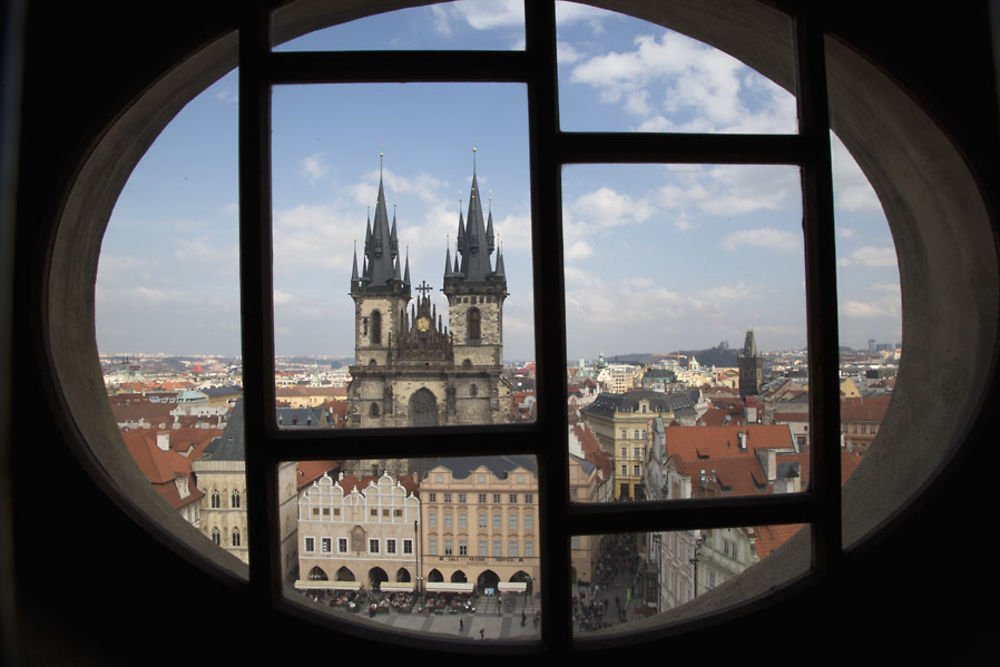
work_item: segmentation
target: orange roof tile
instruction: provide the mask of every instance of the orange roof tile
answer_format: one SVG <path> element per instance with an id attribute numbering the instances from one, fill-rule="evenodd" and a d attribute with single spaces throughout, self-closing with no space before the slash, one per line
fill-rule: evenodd
<path id="1" fill-rule="evenodd" d="M 323 474 L 332 472 L 340 466 L 340 461 L 301 461 L 297 463 L 297 488 L 300 490 L 314 481 L 322 477 Z"/>
<path id="2" fill-rule="evenodd" d="M 858 421 L 874 421 L 881 422 L 891 399 L 890 395 L 856 398 L 846 398 L 841 400 L 841 422 Z"/>
<path id="3" fill-rule="evenodd" d="M 741 457 L 712 460 L 688 460 L 674 459 L 678 472 L 691 479 L 692 495 L 696 498 L 758 495 L 771 493 L 771 488 L 756 456 L 744 452 Z M 702 483 L 702 473 L 704 469 L 706 482 Z"/>
<path id="4" fill-rule="evenodd" d="M 765 558 L 803 528 L 805 524 L 784 524 L 780 525 L 774 525 L 754 527 L 754 551 L 759 559 Z"/>
<path id="5" fill-rule="evenodd" d="M 786 449 L 793 448 L 795 443 L 788 425 L 762 425 L 752 424 L 743 426 L 722 426 L 670 427 L 665 430 L 665 442 L 668 455 L 690 460 L 709 458 L 713 459 L 742 456 L 760 449 Z M 745 434 L 746 450 L 739 450 L 739 433 Z"/>

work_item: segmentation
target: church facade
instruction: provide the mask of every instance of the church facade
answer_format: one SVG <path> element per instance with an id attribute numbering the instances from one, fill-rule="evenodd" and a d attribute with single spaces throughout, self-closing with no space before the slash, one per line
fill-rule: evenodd
<path id="1" fill-rule="evenodd" d="M 351 383 L 348 390 L 348 427 L 365 428 L 503 423 L 510 421 L 512 408 L 510 384 L 502 375 L 503 305 L 508 294 L 502 253 L 496 244 L 491 210 L 485 220 L 474 169 L 467 217 L 459 216 L 456 253 L 446 248 L 442 290 L 448 301 L 448 314 L 439 313 L 429 295 L 433 288 L 425 282 L 415 287 L 411 285 L 409 259 L 400 255 L 395 212 L 390 223 L 381 176 L 373 221 L 368 219 L 360 271 L 356 253 L 349 290 L 355 305 L 355 363 L 350 367 Z M 414 300 L 412 291 L 420 292 Z"/>

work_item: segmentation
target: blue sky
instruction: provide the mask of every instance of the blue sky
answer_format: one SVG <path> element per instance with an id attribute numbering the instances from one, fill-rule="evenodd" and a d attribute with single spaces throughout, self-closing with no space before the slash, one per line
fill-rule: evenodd
<path id="1" fill-rule="evenodd" d="M 353 303 L 348 295 L 353 244 L 363 242 L 366 211 L 374 203 L 381 165 L 389 205 L 396 208 L 402 249 L 409 251 L 413 281 L 440 287 L 446 244 L 454 245 L 459 208 L 467 208 L 474 153 L 480 188 L 489 197 L 505 258 L 510 295 L 505 308 L 505 358 L 533 358 L 526 92 L 515 84 L 414 84 L 282 86 L 273 91 L 273 197 L 276 334 L 277 354 L 350 356 L 353 352 Z M 569 358 L 711 346 L 725 339 L 738 346 L 747 327 L 754 327 L 761 349 L 776 351 L 805 345 L 800 188 L 795 167 L 703 165 L 605 165 L 566 167 L 563 184 Z M 236 120 L 236 71 L 208 88 L 170 123 L 135 170 L 114 211 L 102 249 L 97 289 L 97 332 L 100 351 L 235 354 L 239 349 Z M 561 123 L 565 129 L 789 133 L 797 129 L 792 96 L 729 56 L 664 28 L 618 14 L 559 2 L 558 22 Z M 875 195 L 843 147 L 834 140 L 834 154 L 842 344 L 864 347 L 870 337 L 882 342 L 900 341 L 899 283 L 891 237 Z M 366 19 L 307 35 L 279 49 L 522 48 L 524 37 L 518 1 L 466 0 Z"/>

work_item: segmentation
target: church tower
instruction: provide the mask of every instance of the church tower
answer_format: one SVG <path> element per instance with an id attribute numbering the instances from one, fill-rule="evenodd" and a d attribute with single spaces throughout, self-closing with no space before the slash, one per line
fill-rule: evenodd
<path id="1" fill-rule="evenodd" d="M 381 174 L 374 219 L 367 222 L 363 254 L 362 271 L 358 271 L 357 254 L 354 258 L 350 293 L 355 303 L 355 364 L 360 365 L 387 365 L 391 358 L 392 341 L 402 332 L 402 316 L 411 297 L 409 262 L 407 257 L 405 267 L 401 270 L 395 214 L 390 228 Z"/>
<path id="2" fill-rule="evenodd" d="M 412 304 L 409 259 L 401 260 L 395 212 L 390 225 L 381 175 L 374 217 L 368 220 L 360 271 L 355 253 L 350 292 L 355 304 L 355 361 L 350 368 L 351 382 L 348 392 L 348 426 L 358 428 L 502 423 L 511 420 L 511 388 L 502 374 L 502 305 L 507 295 L 503 261 L 494 238 L 492 215 L 484 220 L 475 168 L 467 222 L 459 215 L 459 238 L 454 263 L 447 247 L 443 292 L 448 297 L 449 310 L 446 321 L 437 311 L 428 294 L 434 290 L 426 281 L 413 288 L 421 294 Z"/>
<path id="3" fill-rule="evenodd" d="M 460 363 L 468 362 L 474 366 L 491 366 L 502 364 L 502 312 L 504 300 L 508 296 L 502 251 L 496 246 L 491 207 L 488 210 L 488 219 L 484 221 L 481 198 L 474 168 L 467 216 L 465 220 L 459 212 L 456 254 L 452 265 L 449 249 L 446 253 L 443 293 L 448 297 L 450 328 L 453 334 L 456 360 Z M 495 263 L 491 258 L 496 251 Z"/>
<path id="4" fill-rule="evenodd" d="M 747 331 L 743 348 L 738 354 L 739 380 L 739 391 L 741 399 L 745 399 L 749 396 L 755 396 L 759 393 L 762 382 L 762 361 L 758 353 L 753 329 Z"/>

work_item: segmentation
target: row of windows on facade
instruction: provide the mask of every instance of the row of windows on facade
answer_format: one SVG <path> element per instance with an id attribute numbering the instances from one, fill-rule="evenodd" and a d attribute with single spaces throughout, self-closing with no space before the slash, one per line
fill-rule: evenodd
<path id="1" fill-rule="evenodd" d="M 238 528 L 233 528 L 229 535 L 230 540 L 228 546 L 233 547 L 242 547 L 242 539 L 241 534 Z M 222 532 L 217 528 L 212 528 L 210 535 L 211 540 L 217 545 L 221 546 L 222 542 Z"/>
<path id="2" fill-rule="evenodd" d="M 454 500 L 459 504 L 467 504 L 469 495 L 465 493 L 441 493 L 443 504 L 453 503 Z M 491 494 L 483 493 L 477 494 L 477 500 L 479 504 L 488 504 Z M 501 504 L 504 494 L 498 493 L 492 493 L 492 504 Z M 427 494 L 427 503 L 434 503 L 438 502 L 438 495 L 435 491 Z M 509 504 L 518 504 L 518 493 L 507 494 Z M 523 504 L 533 504 L 533 494 L 523 494 Z"/>
<path id="3" fill-rule="evenodd" d="M 210 502 L 210 507 L 213 509 L 218 509 L 222 508 L 222 500 L 223 494 L 218 491 L 213 489 L 209 494 Z M 237 489 L 231 492 L 229 498 L 230 502 L 229 507 L 233 509 L 241 509 L 241 494 Z"/>
<path id="4" fill-rule="evenodd" d="M 865 434 L 869 433 L 868 424 L 862 423 L 860 426 L 860 433 Z M 859 433 L 859 424 L 855 423 L 851 425 L 851 430 L 850 432 L 855 434 Z M 873 434 L 877 433 L 878 424 L 872 423 L 874 424 L 870 424 L 870 433 Z M 848 433 L 848 424 L 842 424 L 842 433 Z"/>
<path id="5" fill-rule="evenodd" d="M 454 550 L 454 542 L 450 540 L 444 540 L 442 553 L 438 553 L 438 543 L 436 539 L 428 539 L 427 556 L 450 556 L 454 555 L 469 556 L 467 541 L 459 540 L 457 554 Z M 523 553 L 520 552 L 520 544 L 518 540 L 507 540 L 507 552 L 506 557 L 535 557 L 534 540 L 525 540 Z M 477 544 L 477 557 L 503 558 L 503 541 L 499 540 L 492 541 L 492 552 L 488 551 L 489 541 L 480 539 Z"/>
<path id="6" fill-rule="evenodd" d="M 369 508 L 369 518 L 397 520 L 396 519 L 406 520 L 403 509 L 399 508 L 392 509 L 388 508 Z M 328 518 L 331 516 L 331 508 L 333 517 L 341 517 L 341 509 L 337 507 L 333 508 L 327 507 L 315 507 L 314 505 L 311 509 L 310 517 L 315 519 Z M 300 519 L 307 519 L 307 516 L 301 516 Z"/>
<path id="7" fill-rule="evenodd" d="M 384 551 L 382 551 L 383 541 L 378 538 L 368 538 L 367 553 L 374 554 L 382 553 L 391 554 L 397 554 L 398 539 L 393 538 L 384 538 Z M 333 537 L 323 537 L 319 539 L 320 553 L 333 553 Z M 304 553 L 316 553 L 316 537 L 304 537 Z M 348 538 L 337 538 L 337 553 L 345 554 L 350 552 Z M 401 553 L 405 555 L 413 554 L 413 539 L 403 539 Z M 363 547 L 355 542 L 355 551 L 364 551 Z"/>
<path id="8" fill-rule="evenodd" d="M 519 514 L 508 514 L 508 530 L 519 530 Z M 525 513 L 523 522 L 525 530 L 534 530 L 534 513 Z M 444 528 L 452 528 L 454 524 L 454 515 L 450 513 L 442 513 L 442 523 Z M 427 514 L 427 528 L 436 529 L 438 524 L 436 511 Z M 502 529 L 502 515 L 497 513 L 492 515 L 492 528 L 496 530 Z M 468 515 L 464 513 L 458 513 L 458 529 L 464 529 L 468 527 Z M 484 529 L 488 527 L 488 515 L 480 512 L 477 516 L 478 527 Z"/>

